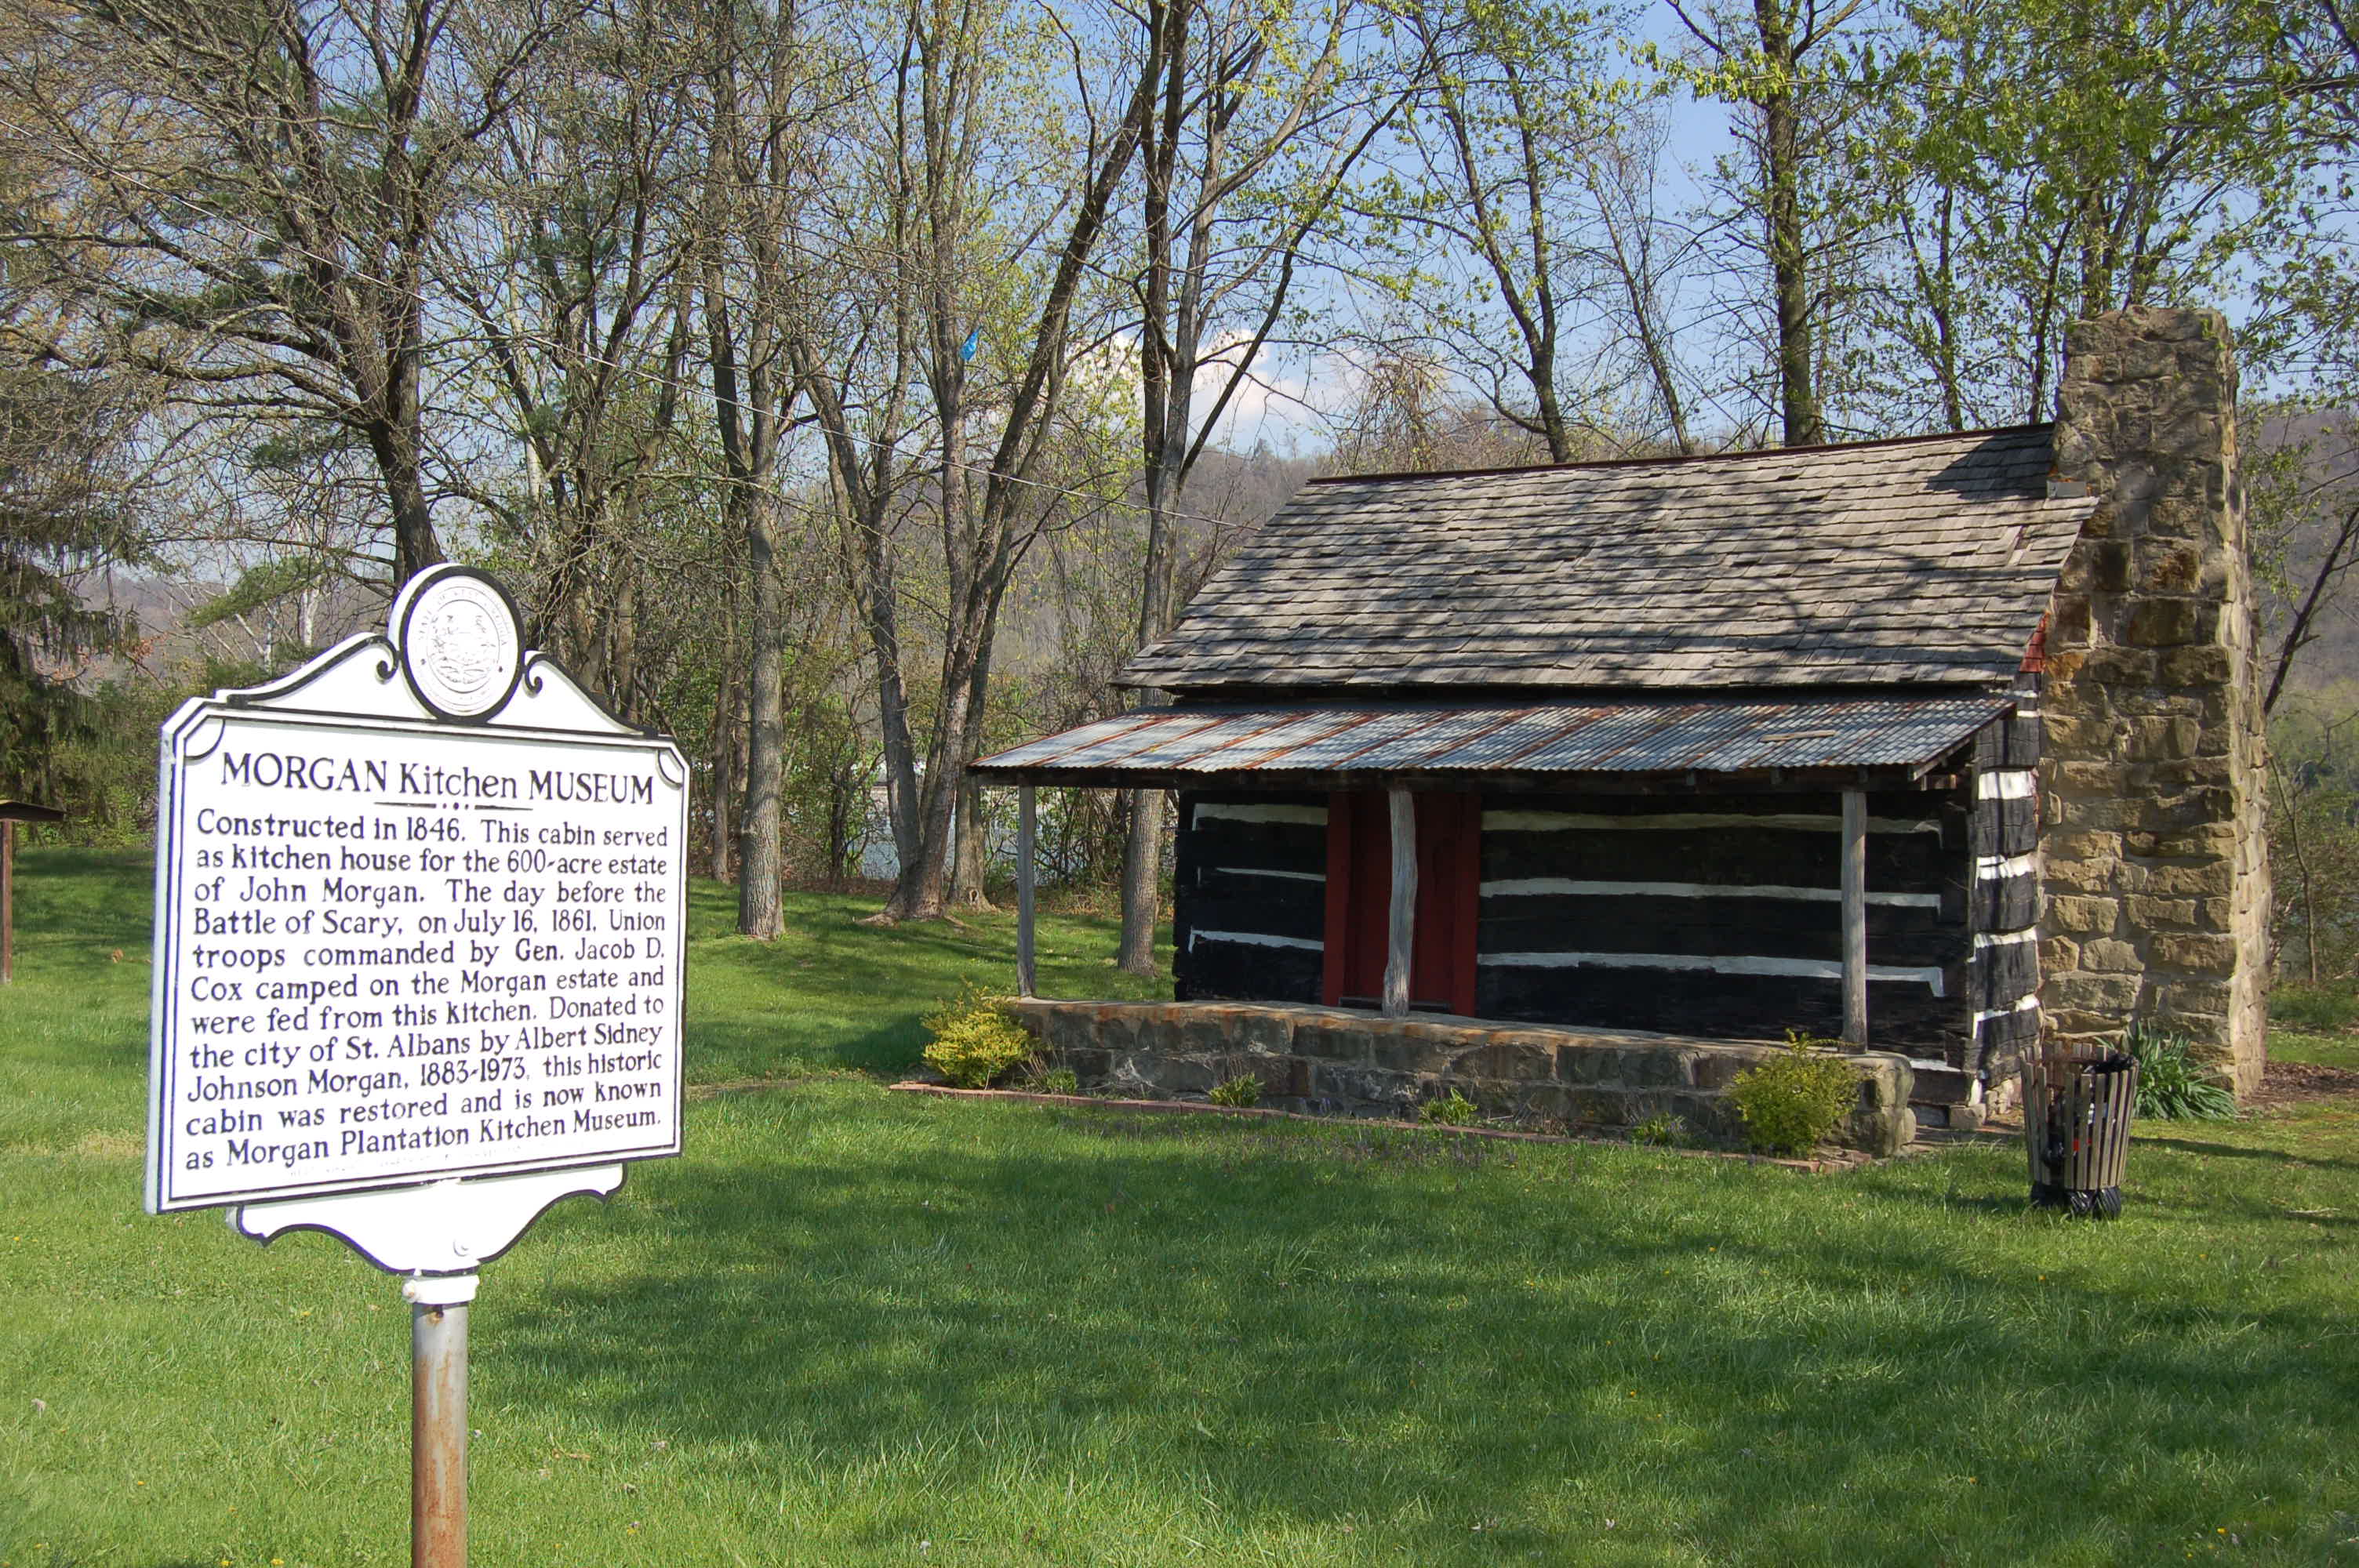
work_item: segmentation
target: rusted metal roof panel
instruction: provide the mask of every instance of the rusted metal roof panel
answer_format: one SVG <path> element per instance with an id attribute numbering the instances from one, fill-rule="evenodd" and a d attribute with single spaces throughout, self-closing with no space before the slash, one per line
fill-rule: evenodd
<path id="1" fill-rule="evenodd" d="M 983 760 L 974 770 L 984 778 L 1120 784 L 1150 773 L 1278 781 L 1299 775 L 1380 774 L 1649 775 L 1875 768 L 1926 770 L 1948 757 L 2013 704 L 2004 694 L 1677 700 L 1662 697 L 1528 704 L 1369 706 L 1320 705 L 1145 709 L 1036 741 Z"/>

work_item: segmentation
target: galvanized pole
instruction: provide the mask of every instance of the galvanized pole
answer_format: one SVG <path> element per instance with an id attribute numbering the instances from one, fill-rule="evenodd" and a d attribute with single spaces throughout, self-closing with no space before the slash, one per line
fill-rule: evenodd
<path id="1" fill-rule="evenodd" d="M 1018 995 L 1028 998 L 1038 995 L 1035 940 L 1035 887 L 1037 847 L 1037 816 L 1035 786 L 1027 783 L 1018 786 L 1019 820 L 1016 866 L 1017 896 L 1017 966 Z"/>
<path id="2" fill-rule="evenodd" d="M 404 1282 L 404 1295 L 412 1304 L 413 1385 L 413 1568 L 467 1568 L 467 1458 L 468 1314 L 479 1280 L 477 1275 L 435 1278 L 417 1277 Z"/>

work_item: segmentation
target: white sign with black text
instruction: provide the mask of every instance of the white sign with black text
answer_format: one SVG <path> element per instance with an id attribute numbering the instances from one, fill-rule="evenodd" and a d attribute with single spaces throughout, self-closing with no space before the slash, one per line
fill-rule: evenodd
<path id="1" fill-rule="evenodd" d="M 396 606 L 387 635 L 355 637 L 273 686 L 190 702 L 164 728 L 147 1206 L 154 1213 L 612 1164 L 680 1151 L 687 768 L 670 740 L 633 730 L 604 713 L 554 661 L 523 652 L 515 609 L 489 577 L 441 567 L 415 578 Z"/>

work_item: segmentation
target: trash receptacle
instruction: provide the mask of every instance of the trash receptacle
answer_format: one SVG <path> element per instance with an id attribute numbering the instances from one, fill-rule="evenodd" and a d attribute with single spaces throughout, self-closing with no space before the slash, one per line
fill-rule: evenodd
<path id="1" fill-rule="evenodd" d="M 2078 1214 L 2114 1218 L 2120 1213 L 2122 1180 L 2136 1097 L 2136 1064 L 2128 1054 L 2105 1047 L 2059 1046 L 2036 1051 L 2025 1063 L 2023 1118 L 2033 1203 Z"/>

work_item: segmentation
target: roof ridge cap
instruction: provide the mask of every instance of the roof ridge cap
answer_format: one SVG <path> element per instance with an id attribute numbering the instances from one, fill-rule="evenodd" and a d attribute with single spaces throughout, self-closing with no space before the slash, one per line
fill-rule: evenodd
<path id="1" fill-rule="evenodd" d="M 1431 470 L 1385 470 L 1315 476 L 1303 481 L 1304 486 L 1346 483 L 1386 482 L 1647 467 L 1663 467 L 1715 462 L 1739 462 L 1815 453 L 1864 450 L 2052 430 L 2052 420 L 2020 425 L 1874 438 L 1869 440 L 1762 448 L 1746 450 L 1625 458 Z"/>

